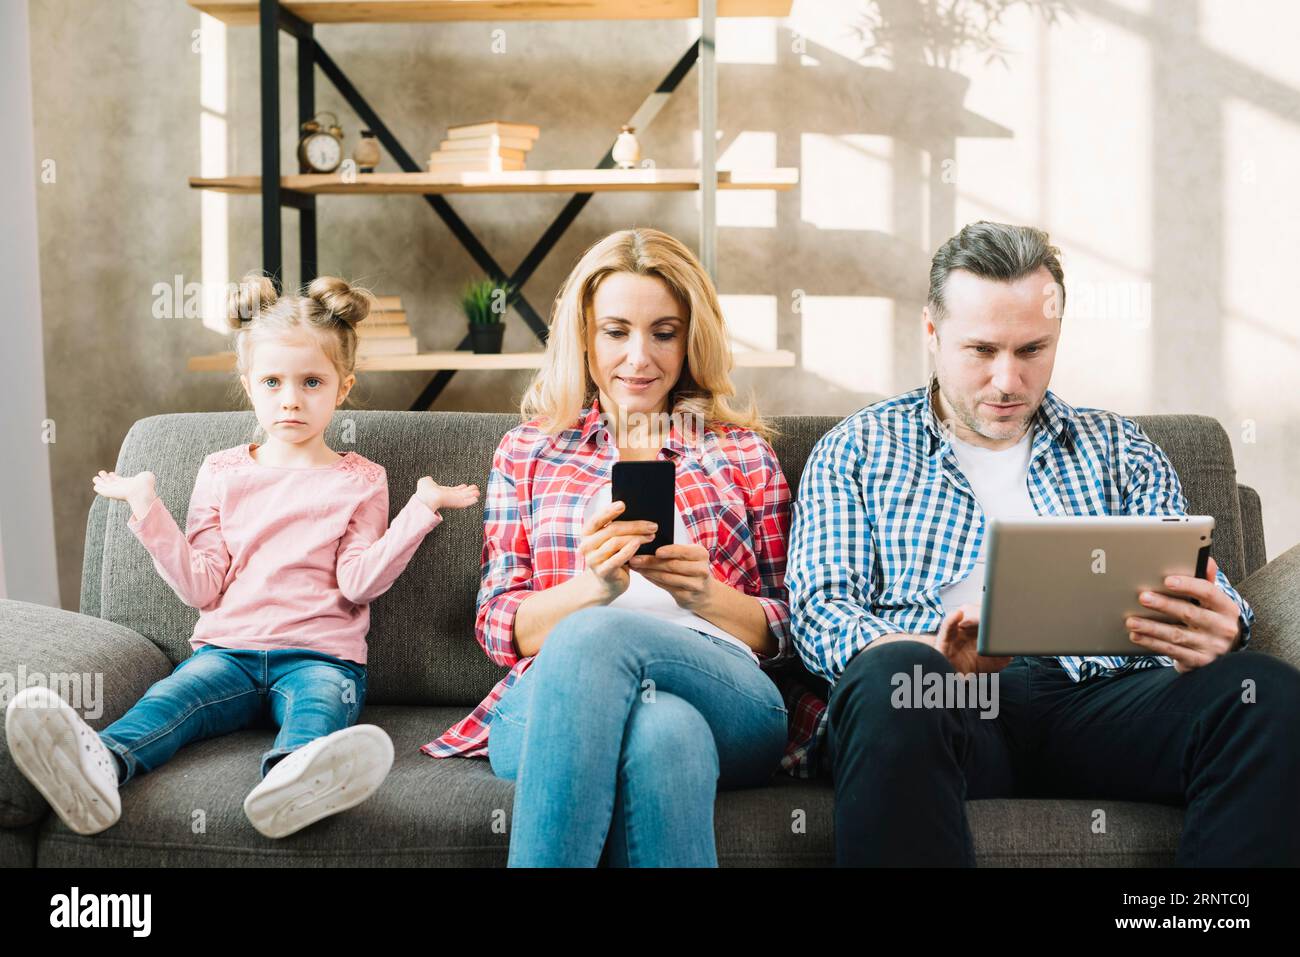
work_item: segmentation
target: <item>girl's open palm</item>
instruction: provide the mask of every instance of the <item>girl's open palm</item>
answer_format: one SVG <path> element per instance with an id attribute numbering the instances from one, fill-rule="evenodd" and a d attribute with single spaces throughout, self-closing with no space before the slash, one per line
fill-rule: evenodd
<path id="1" fill-rule="evenodd" d="M 463 484 L 451 487 L 439 485 L 429 475 L 418 480 L 416 495 L 435 512 L 442 508 L 461 509 L 474 505 L 479 499 L 479 490 L 477 486 Z"/>
<path id="2" fill-rule="evenodd" d="M 115 472 L 100 471 L 92 480 L 95 492 L 111 499 L 127 501 L 139 501 L 150 498 L 154 494 L 155 486 L 155 475 L 149 471 L 142 471 L 131 477 L 120 476 Z"/>

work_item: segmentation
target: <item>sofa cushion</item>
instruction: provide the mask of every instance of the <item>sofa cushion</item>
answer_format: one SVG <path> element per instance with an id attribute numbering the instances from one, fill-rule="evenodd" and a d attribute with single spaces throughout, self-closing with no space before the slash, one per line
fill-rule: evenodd
<path id="1" fill-rule="evenodd" d="M 1185 810 L 1181 807 L 1112 800 L 1015 798 L 967 801 L 968 822 L 975 842 L 977 866 L 1020 867 L 1173 867 Z M 1104 819 L 1095 813 L 1105 811 Z"/>
<path id="2" fill-rule="evenodd" d="M 28 868 L 36 866 L 36 852 L 38 825 L 33 824 L 20 828 L 0 828 L 0 869 L 21 867 Z"/>
<path id="3" fill-rule="evenodd" d="M 367 707 L 362 720 L 385 727 L 395 743 L 394 769 L 377 794 L 361 805 L 277 842 L 259 835 L 241 811 L 244 797 L 257 783 L 260 754 L 274 741 L 271 730 L 249 730 L 192 744 L 155 772 L 134 779 L 122 788 L 122 818 L 112 829 L 94 837 L 77 836 L 50 814 L 38 838 L 37 859 L 41 867 L 230 866 L 500 866 L 506 863 L 514 784 L 495 777 L 485 759 L 432 759 L 418 752 L 418 746 L 457 715 L 456 709 L 395 706 Z M 980 865 L 1093 864 L 1115 866 L 1171 863 L 1180 828 L 1181 809 L 1111 802 L 1020 800 L 983 801 L 968 804 Z M 833 788 L 826 780 L 800 781 L 777 774 L 770 787 L 720 793 L 714 818 L 720 864 L 727 866 L 826 866 L 833 863 Z M 1106 833 L 1093 833 L 1093 810 L 1100 805 L 1108 814 Z"/>
<path id="4" fill-rule="evenodd" d="M 432 759 L 417 749 L 460 714 L 456 708 L 381 706 L 364 708 L 361 721 L 381 725 L 394 740 L 395 766 L 379 791 L 364 803 L 279 841 L 263 837 L 249 823 L 242 809 L 244 797 L 259 781 L 260 756 L 274 741 L 274 730 L 246 730 L 190 744 L 159 769 L 129 781 L 121 790 L 122 814 L 118 823 L 98 836 L 82 837 L 70 831 L 52 814 L 39 838 L 38 866 L 105 867 L 163 866 L 500 866 L 506 862 L 508 834 L 492 830 L 494 821 L 508 822 L 514 785 L 495 777 L 483 759 Z"/>

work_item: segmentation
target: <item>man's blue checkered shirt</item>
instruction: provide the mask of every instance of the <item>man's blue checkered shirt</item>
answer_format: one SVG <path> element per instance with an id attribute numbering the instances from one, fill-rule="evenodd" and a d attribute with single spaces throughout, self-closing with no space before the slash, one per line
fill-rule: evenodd
<path id="1" fill-rule="evenodd" d="M 984 516 L 932 411 L 930 387 L 923 387 L 865 408 L 839 423 L 816 444 L 805 467 L 796 501 L 786 579 L 795 645 L 808 668 L 834 684 L 852 658 L 877 637 L 890 633 L 934 634 L 943 620 L 941 589 L 970 575 L 983 545 Z M 1048 390 L 1035 418 L 1028 477 L 1028 492 L 1039 515 L 1185 515 L 1186 503 L 1179 480 L 1167 457 L 1134 422 L 1112 412 L 1070 406 Z M 1173 665 L 1166 656 L 1088 656 L 1056 659 L 1076 682 L 1141 668 Z M 1244 647 L 1249 640 L 1253 612 L 1220 571 L 1216 583 L 1240 607 Z"/>

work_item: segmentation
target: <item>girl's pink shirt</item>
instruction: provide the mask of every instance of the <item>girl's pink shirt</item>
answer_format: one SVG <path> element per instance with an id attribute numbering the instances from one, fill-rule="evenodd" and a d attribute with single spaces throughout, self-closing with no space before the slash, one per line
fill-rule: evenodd
<path id="1" fill-rule="evenodd" d="M 365 665 L 370 603 L 388 590 L 407 565 L 423 539 L 443 518 L 414 496 L 388 526 L 389 495 L 385 468 L 351 451 L 331 467 L 299 469 L 264 466 L 253 459 L 248 444 L 209 454 L 197 475 L 183 534 L 161 499 L 155 499 L 142 519 L 128 518 L 128 526 L 151 555 L 157 571 L 184 603 L 201 611 L 191 642 L 194 649 L 206 644 L 239 649 L 311 649 Z"/>

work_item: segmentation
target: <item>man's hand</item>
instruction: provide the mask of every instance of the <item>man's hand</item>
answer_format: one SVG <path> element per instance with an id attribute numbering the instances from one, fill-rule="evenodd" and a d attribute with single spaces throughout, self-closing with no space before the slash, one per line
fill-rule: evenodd
<path id="1" fill-rule="evenodd" d="M 961 674 L 998 672 L 1011 663 L 1013 657 L 995 657 L 979 655 L 976 649 L 978 635 L 979 609 L 971 605 L 964 605 L 946 615 L 940 625 L 935 638 L 935 647 L 948 659 L 954 670 Z"/>
<path id="2" fill-rule="evenodd" d="M 1151 592 L 1141 592 L 1139 599 L 1143 605 L 1175 619 L 1175 623 L 1165 623 L 1139 617 L 1130 617 L 1126 621 L 1131 640 L 1142 647 L 1173 659 L 1175 668 L 1180 674 L 1201 667 L 1232 651 L 1240 641 L 1239 608 L 1216 584 L 1217 563 L 1210 557 L 1204 579 L 1174 575 L 1165 579 L 1166 589 L 1189 598 L 1173 597 Z M 1193 603 L 1190 598 L 1199 599 L 1199 605 Z"/>
<path id="3" fill-rule="evenodd" d="M 637 555 L 630 560 L 630 567 L 640 573 L 651 582 L 669 592 L 680 607 L 693 612 L 707 602 L 712 588 L 721 584 L 712 575 L 707 548 L 696 544 L 670 544 L 658 548 L 654 555 Z"/>

